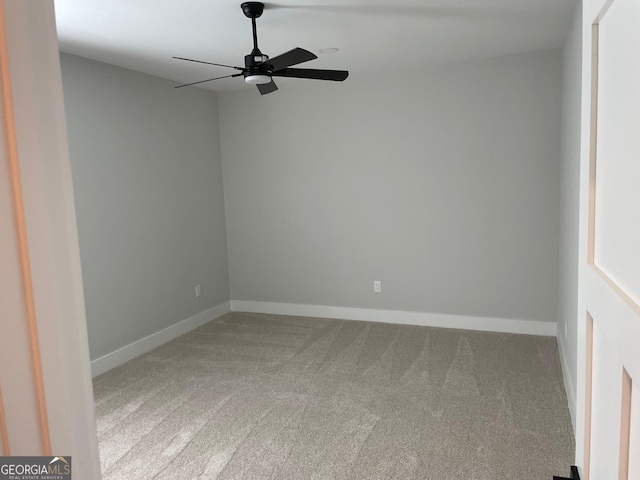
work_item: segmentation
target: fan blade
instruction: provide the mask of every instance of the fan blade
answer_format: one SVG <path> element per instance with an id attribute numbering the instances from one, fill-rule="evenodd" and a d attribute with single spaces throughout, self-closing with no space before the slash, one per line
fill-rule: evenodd
<path id="1" fill-rule="evenodd" d="M 257 87 L 260 92 L 261 95 L 265 95 L 269 93 L 271 93 L 279 89 L 273 80 L 269 83 L 265 84 L 257 84 Z"/>
<path id="2" fill-rule="evenodd" d="M 272 76 L 313 79 L 322 80 L 343 81 L 348 77 L 349 73 L 348 71 L 336 70 L 305 69 L 304 69 L 286 68 L 272 73 Z"/>
<path id="3" fill-rule="evenodd" d="M 315 54 L 301 48 L 296 48 L 294 49 L 275 57 L 267 60 L 259 65 L 268 65 L 271 67 L 271 71 L 278 71 L 287 68 L 287 67 L 305 62 L 318 58 Z"/>
<path id="4" fill-rule="evenodd" d="M 237 77 L 243 75 L 240 73 L 238 74 L 234 74 L 225 76 L 217 77 L 209 79 L 181 85 L 174 87 L 175 88 L 180 88 L 199 84 L 215 80 L 226 78 Z"/>
<path id="5" fill-rule="evenodd" d="M 236 69 L 237 70 L 242 70 L 242 68 L 235 66 L 233 66 L 221 64 L 209 62 L 197 60 L 181 57 L 175 57 L 175 56 L 171 58 L 182 60 L 210 65 L 218 66 Z"/>

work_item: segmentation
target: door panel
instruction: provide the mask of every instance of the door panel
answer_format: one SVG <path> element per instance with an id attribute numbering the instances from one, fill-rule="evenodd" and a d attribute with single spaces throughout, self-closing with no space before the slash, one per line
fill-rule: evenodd
<path id="1" fill-rule="evenodd" d="M 638 388 L 638 381 L 632 385 L 631 417 L 630 421 L 631 427 L 629 443 L 629 479 L 640 479 L 640 388 Z"/>
<path id="2" fill-rule="evenodd" d="M 593 374 L 592 381 L 593 389 L 592 404 L 591 459 L 591 474 L 594 479 L 616 478 L 618 473 L 612 474 L 611 466 L 615 466 L 618 460 L 619 452 L 617 443 L 610 440 L 619 437 L 619 426 L 621 398 L 621 382 L 620 359 L 614 354 L 615 350 L 595 322 L 593 336 Z"/>
<path id="3" fill-rule="evenodd" d="M 579 379 L 580 405 L 584 414 L 577 426 L 577 453 L 583 479 L 640 479 L 640 402 L 638 384 L 640 376 L 640 217 L 640 81 L 640 3 L 636 0 L 609 0 L 605 3 L 595 0 L 584 5 L 585 28 L 584 47 L 592 64 L 583 65 L 583 72 L 591 72 L 589 152 L 587 196 L 587 246 L 585 266 L 581 268 L 580 283 L 581 303 L 587 313 L 581 336 L 584 373 Z"/>
<path id="4" fill-rule="evenodd" d="M 636 0 L 614 0 L 598 26 L 598 56 L 597 151 L 597 165 L 595 171 L 595 253 L 594 263 L 626 293 L 636 303 L 640 303 L 640 256 L 638 252 L 640 241 L 640 164 L 637 157 L 640 152 L 640 96 L 637 89 L 640 84 L 640 28 L 631 19 L 640 19 L 640 3 Z"/>

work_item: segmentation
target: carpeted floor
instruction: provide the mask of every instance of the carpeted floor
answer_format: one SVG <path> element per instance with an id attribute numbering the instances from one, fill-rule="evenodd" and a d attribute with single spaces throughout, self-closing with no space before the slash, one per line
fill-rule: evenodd
<path id="1" fill-rule="evenodd" d="M 551 480 L 553 474 L 565 474 L 573 460 L 574 443 L 556 344 L 553 338 L 321 319 L 237 313 L 231 313 L 96 378 L 94 387 L 103 476 L 105 480 L 261 479 L 294 480 L 320 479 Z"/>

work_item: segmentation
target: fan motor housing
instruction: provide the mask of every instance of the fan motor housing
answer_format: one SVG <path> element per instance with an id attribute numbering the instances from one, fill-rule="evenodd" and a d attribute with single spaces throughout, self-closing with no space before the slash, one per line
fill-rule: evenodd
<path id="1" fill-rule="evenodd" d="M 263 68 L 267 66 L 263 64 L 262 68 L 258 67 L 261 64 L 269 59 L 269 57 L 259 52 L 253 52 L 250 54 L 245 56 L 245 67 L 251 69 L 264 70 L 269 68 Z"/>
<path id="2" fill-rule="evenodd" d="M 259 18 L 262 14 L 264 10 L 264 4 L 260 2 L 246 2 L 241 4 L 241 8 L 246 17 L 251 18 Z"/>

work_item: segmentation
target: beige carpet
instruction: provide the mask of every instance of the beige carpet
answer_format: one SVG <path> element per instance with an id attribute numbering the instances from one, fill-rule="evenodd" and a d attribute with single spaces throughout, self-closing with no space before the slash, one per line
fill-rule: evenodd
<path id="1" fill-rule="evenodd" d="M 551 338 L 309 318 L 231 313 L 94 379 L 94 386 L 102 466 L 105 480 L 260 479 L 297 480 L 316 479 L 551 480 L 553 474 L 565 474 L 573 460 L 574 443 L 555 340 Z"/>

